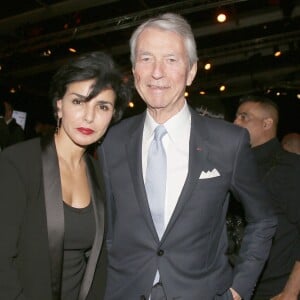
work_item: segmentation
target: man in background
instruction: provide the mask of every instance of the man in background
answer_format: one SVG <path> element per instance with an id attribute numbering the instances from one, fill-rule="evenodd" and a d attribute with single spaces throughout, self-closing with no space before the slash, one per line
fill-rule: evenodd
<path id="1" fill-rule="evenodd" d="M 278 218 L 278 226 L 271 249 L 270 256 L 267 262 L 260 279 L 257 284 L 253 300 L 297 300 L 300 295 L 300 194 L 300 157 L 292 153 L 287 152 L 283 150 L 277 137 L 278 113 L 278 107 L 274 102 L 267 98 L 258 96 L 249 95 L 242 98 L 238 107 L 234 123 L 247 129 L 250 134 L 250 140 L 252 148 L 259 170 L 261 179 L 264 184 L 270 193 L 273 205 Z"/>
<path id="2" fill-rule="evenodd" d="M 22 141 L 25 140 L 25 134 L 23 129 L 22 128 L 16 121 L 13 117 L 13 112 L 14 108 L 12 102 L 8 101 L 4 101 L 5 109 L 5 113 L 4 118 L 7 125 L 8 126 L 9 134 L 8 146 Z"/>
<path id="3" fill-rule="evenodd" d="M 283 137 L 281 142 L 282 146 L 286 151 L 300 155 L 300 134 L 298 133 L 288 133 Z"/>
<path id="4" fill-rule="evenodd" d="M 1 100 L 0 103 L 0 151 L 1 151 L 7 146 L 9 137 L 9 132 L 8 127 L 6 123 L 4 118 L 5 112 L 5 107 L 3 102 Z"/>

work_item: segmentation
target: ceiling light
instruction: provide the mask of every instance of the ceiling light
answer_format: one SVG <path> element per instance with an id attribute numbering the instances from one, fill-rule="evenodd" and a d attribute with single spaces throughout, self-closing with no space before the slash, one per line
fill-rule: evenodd
<path id="1" fill-rule="evenodd" d="M 204 68 L 206 70 L 210 70 L 212 66 L 211 63 L 207 62 L 209 63 L 205 63 Z"/>
<path id="2" fill-rule="evenodd" d="M 277 57 L 281 56 L 282 52 L 280 50 L 278 46 L 275 46 L 273 52 L 274 50 L 273 54 L 276 58 Z"/>
<path id="3" fill-rule="evenodd" d="M 49 57 L 52 53 L 50 49 L 46 49 L 48 50 L 43 51 L 41 55 L 45 57 Z"/>
<path id="4" fill-rule="evenodd" d="M 76 53 L 78 51 L 74 48 L 70 47 L 68 50 L 70 51 L 68 52 Z"/>
<path id="5" fill-rule="evenodd" d="M 225 13 L 219 13 L 217 16 L 217 21 L 220 23 L 222 23 L 226 21 L 227 17 Z"/>
<path id="6" fill-rule="evenodd" d="M 226 87 L 225 85 L 221 85 L 219 88 L 220 93 L 221 92 L 225 91 Z"/>

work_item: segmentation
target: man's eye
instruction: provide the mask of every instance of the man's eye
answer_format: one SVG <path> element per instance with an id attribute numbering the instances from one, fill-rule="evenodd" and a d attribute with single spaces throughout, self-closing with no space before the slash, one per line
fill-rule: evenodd
<path id="1" fill-rule="evenodd" d="M 174 58 L 168 58 L 167 61 L 171 63 L 176 62 L 176 59 Z"/>
<path id="2" fill-rule="evenodd" d="M 140 59 L 140 61 L 144 62 L 148 62 L 152 61 L 152 58 L 149 56 L 141 56 Z"/>

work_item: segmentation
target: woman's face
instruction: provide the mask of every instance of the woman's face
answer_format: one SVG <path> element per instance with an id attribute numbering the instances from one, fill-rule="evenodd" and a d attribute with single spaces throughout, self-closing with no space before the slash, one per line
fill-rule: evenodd
<path id="1" fill-rule="evenodd" d="M 86 102 L 85 103 L 85 98 L 90 94 L 94 80 L 86 80 L 69 84 L 63 98 L 57 101 L 58 117 L 62 119 L 61 123 L 61 127 L 58 135 L 65 136 L 77 145 L 85 147 L 98 141 L 105 133 L 111 121 L 114 111 L 115 98 L 116 98 L 115 92 L 111 89 L 102 90 L 97 96 Z"/>

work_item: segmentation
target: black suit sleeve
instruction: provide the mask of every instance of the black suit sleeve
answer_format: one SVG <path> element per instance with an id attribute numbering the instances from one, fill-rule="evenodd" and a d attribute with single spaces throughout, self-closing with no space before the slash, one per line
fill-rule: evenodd
<path id="1" fill-rule="evenodd" d="M 278 214 L 283 214 L 285 218 L 287 218 L 288 222 L 297 228 L 298 233 L 298 237 L 296 241 L 294 241 L 295 245 L 295 251 L 298 262 L 300 259 L 300 193 L 300 156 L 288 153 L 282 153 L 281 159 L 280 166 L 273 171 L 276 172 L 269 176 L 271 180 L 268 180 L 269 187 L 274 203 L 275 208 Z"/>
<path id="2" fill-rule="evenodd" d="M 18 265 L 17 261 L 18 255 L 18 242 L 22 226 L 22 221 L 26 203 L 26 196 L 25 187 L 22 181 L 15 165 L 2 153 L 0 156 L 0 190 L 1 194 L 0 207 L 0 236 L 1 240 L 0 253 L 0 299 L 10 300 L 15 299 L 22 300 L 26 298 L 22 295 L 22 287 L 20 283 L 17 269 Z"/>
<path id="3" fill-rule="evenodd" d="M 249 143 L 249 133 L 245 130 L 240 138 L 239 146 L 236 150 L 236 154 L 233 168 L 232 183 L 231 189 L 235 197 L 240 200 L 243 206 L 247 223 L 241 247 L 234 270 L 234 278 L 232 287 L 245 299 L 249 299 L 252 293 L 259 275 L 269 254 L 270 249 L 273 237 L 275 233 L 277 222 L 270 200 L 269 195 L 259 179 L 255 161 Z"/>

